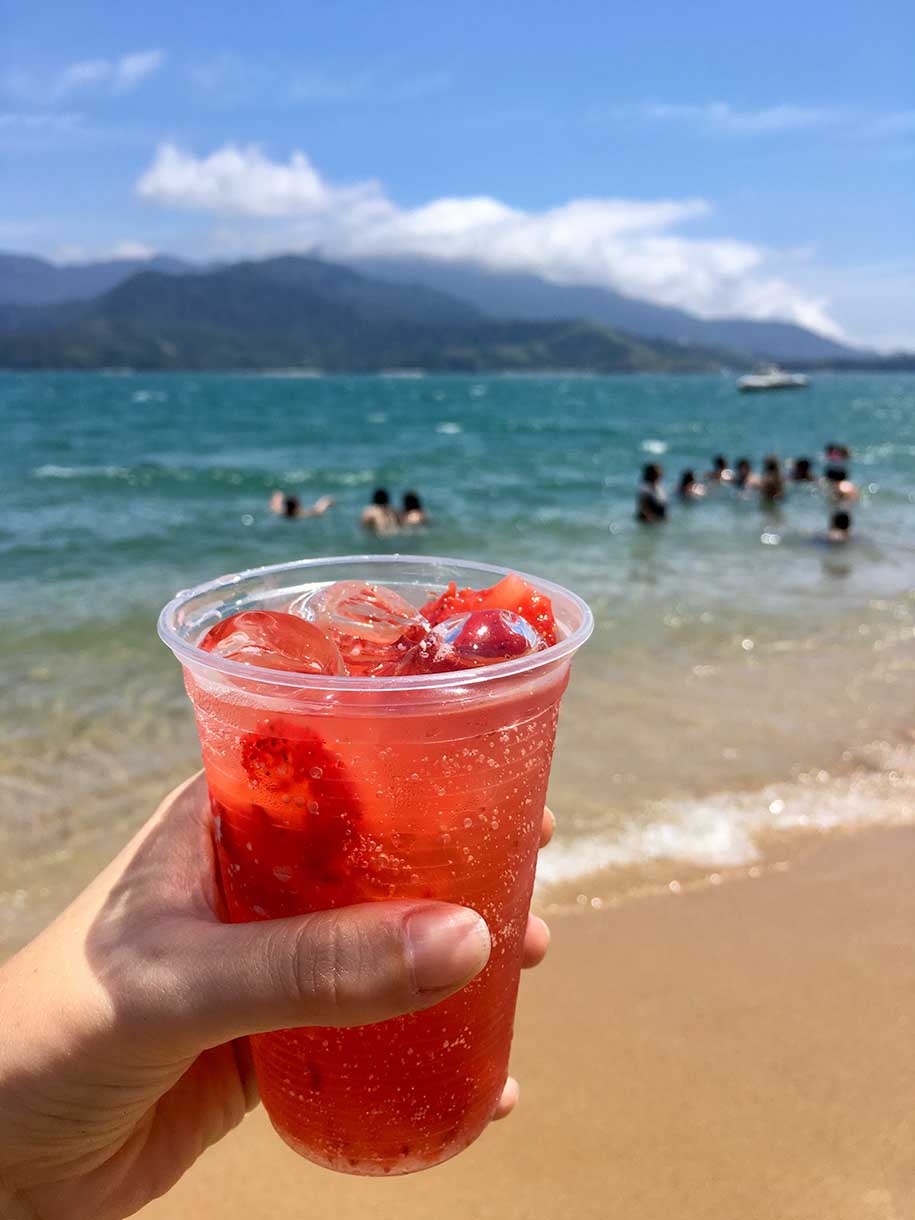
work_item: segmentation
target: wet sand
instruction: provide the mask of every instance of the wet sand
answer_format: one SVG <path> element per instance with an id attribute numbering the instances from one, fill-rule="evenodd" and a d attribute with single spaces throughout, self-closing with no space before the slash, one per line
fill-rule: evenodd
<path id="1" fill-rule="evenodd" d="M 551 957 L 523 985 L 512 1066 L 524 1088 L 520 1108 L 464 1155 L 436 1171 L 390 1181 L 350 1179 L 313 1168 L 285 1148 L 260 1111 L 204 1157 L 176 1189 L 141 1213 L 143 1220 L 237 1220 L 333 1217 L 337 1220 L 542 1220 L 669 1220 L 898 1220 L 915 1216 L 915 859 L 915 827 L 818 838 L 786 870 L 632 900 L 610 909 L 554 917 Z"/>

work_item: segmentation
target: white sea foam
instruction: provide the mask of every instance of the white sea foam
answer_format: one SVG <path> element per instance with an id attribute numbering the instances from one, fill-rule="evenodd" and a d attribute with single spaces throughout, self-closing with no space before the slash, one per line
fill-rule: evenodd
<path id="1" fill-rule="evenodd" d="M 658 439 L 646 439 L 641 442 L 640 449 L 644 452 L 656 455 L 661 455 L 667 452 L 669 447 L 667 443 Z"/>
<path id="2" fill-rule="evenodd" d="M 848 775 L 833 777 L 823 770 L 749 793 L 721 793 L 702 798 L 655 802 L 646 809 L 644 820 L 633 820 L 618 829 L 590 833 L 576 838 L 558 838 L 542 856 L 538 869 L 539 885 L 564 882 L 600 871 L 664 861 L 706 868 L 740 867 L 754 862 L 781 839 L 799 830 L 826 832 L 842 828 L 859 829 L 869 826 L 909 824 L 915 820 L 915 753 L 878 742 L 861 753 L 861 766 Z"/>
<path id="3" fill-rule="evenodd" d="M 374 470 L 368 469 L 358 470 L 358 471 L 327 474 L 325 481 L 345 486 L 358 486 L 373 482 L 376 477 Z"/>
<path id="4" fill-rule="evenodd" d="M 437 434 L 446 435 L 455 435 L 461 433 L 463 430 L 462 426 L 458 423 L 450 421 L 446 421 L 437 425 L 435 430 Z"/>
<path id="5" fill-rule="evenodd" d="M 32 477 L 39 479 L 72 479 L 88 477 L 96 477 L 121 479 L 129 477 L 130 471 L 126 468 L 112 465 L 100 466 L 64 466 L 52 464 L 46 464 L 32 470 Z"/>

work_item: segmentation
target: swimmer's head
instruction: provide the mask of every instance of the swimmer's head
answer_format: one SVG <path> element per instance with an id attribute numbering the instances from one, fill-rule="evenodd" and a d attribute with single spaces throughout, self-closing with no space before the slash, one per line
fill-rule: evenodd
<path id="1" fill-rule="evenodd" d="M 681 491 L 690 488 L 695 482 L 694 470 L 690 469 L 687 469 L 682 472 L 679 486 Z"/>
<path id="2" fill-rule="evenodd" d="M 300 507 L 300 502 L 298 497 L 294 495 L 285 495 L 283 498 L 283 515 L 288 518 L 292 518 L 296 516 Z"/>
<path id="3" fill-rule="evenodd" d="M 643 481 L 650 484 L 656 483 L 662 476 L 662 469 L 657 463 L 649 463 L 644 466 L 643 471 Z"/>
<path id="4" fill-rule="evenodd" d="M 768 474 L 776 474 L 780 472 L 780 464 L 778 458 L 773 455 L 767 455 L 763 461 L 763 469 Z"/>
<path id="5" fill-rule="evenodd" d="M 737 472 L 740 474 L 749 474 L 752 468 L 750 461 L 745 458 L 740 458 L 736 465 Z"/>
<path id="6" fill-rule="evenodd" d="M 849 532 L 852 524 L 850 514 L 845 511 L 839 511 L 832 515 L 830 523 L 830 529 L 847 533 Z"/>
<path id="7" fill-rule="evenodd" d="M 382 488 L 377 488 L 373 494 L 372 501 L 374 505 L 381 506 L 388 506 L 390 502 L 390 498 L 386 489 Z"/>
<path id="8" fill-rule="evenodd" d="M 831 467 L 826 472 L 826 477 L 829 481 L 837 484 L 845 482 L 848 478 L 847 471 L 844 467 Z"/>
<path id="9" fill-rule="evenodd" d="M 719 453 L 713 459 L 713 467 L 716 472 L 723 472 L 727 467 L 727 463 L 725 457 Z"/>
<path id="10" fill-rule="evenodd" d="M 422 511 L 422 505 L 418 494 L 414 491 L 409 491 L 404 493 L 403 498 L 403 512 Z"/>
<path id="11" fill-rule="evenodd" d="M 811 460 L 805 457 L 801 457 L 794 460 L 793 473 L 795 478 L 804 479 L 809 478 L 811 473 Z"/>

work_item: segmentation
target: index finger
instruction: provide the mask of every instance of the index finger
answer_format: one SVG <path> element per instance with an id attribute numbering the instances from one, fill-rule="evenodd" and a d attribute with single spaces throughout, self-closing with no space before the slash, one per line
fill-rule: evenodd
<path id="1" fill-rule="evenodd" d="M 543 849 L 552 839 L 555 828 L 555 818 L 549 807 L 544 807 L 539 846 Z"/>

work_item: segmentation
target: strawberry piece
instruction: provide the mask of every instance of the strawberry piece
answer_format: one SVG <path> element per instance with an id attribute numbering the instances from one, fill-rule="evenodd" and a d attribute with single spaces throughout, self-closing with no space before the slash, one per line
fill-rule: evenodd
<path id="1" fill-rule="evenodd" d="M 421 613 L 427 620 L 433 626 L 453 613 L 451 606 L 458 598 L 456 582 L 451 581 L 443 593 L 427 602 L 421 609 Z M 461 596 L 468 594 L 475 591 L 464 589 Z"/>
<path id="2" fill-rule="evenodd" d="M 550 599 L 512 572 L 490 588 L 479 590 L 467 588 L 458 591 L 453 581 L 439 597 L 432 600 L 421 610 L 432 626 L 457 614 L 479 610 L 501 609 L 510 611 L 526 620 L 549 646 L 558 642 L 558 633 Z"/>
<path id="3" fill-rule="evenodd" d="M 329 751 L 316 731 L 308 727 L 272 719 L 268 725 L 270 732 L 246 734 L 241 741 L 241 761 L 253 789 L 264 793 L 264 802 L 272 807 L 257 830 L 259 854 L 273 866 L 291 869 L 294 874 L 312 882 L 340 882 L 346 871 L 346 852 L 363 818 L 358 792 L 339 757 Z M 273 813 L 279 796 L 283 812 Z"/>

